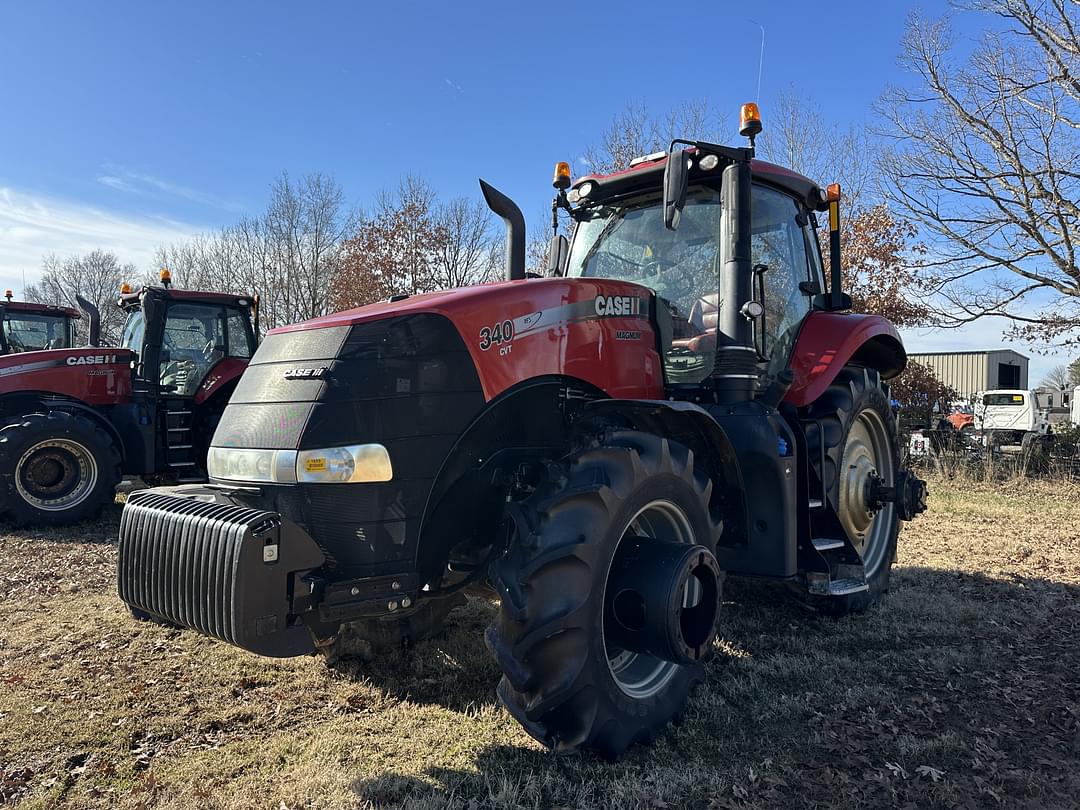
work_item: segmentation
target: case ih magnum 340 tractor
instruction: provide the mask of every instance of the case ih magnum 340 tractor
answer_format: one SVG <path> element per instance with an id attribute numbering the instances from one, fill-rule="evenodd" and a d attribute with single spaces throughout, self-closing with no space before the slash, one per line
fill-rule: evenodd
<path id="1" fill-rule="evenodd" d="M 838 201 L 805 177 L 753 159 L 753 149 L 682 141 L 615 174 L 571 181 L 566 163 L 557 168 L 555 210 L 566 209 L 576 222 L 572 246 L 556 235 L 550 277 L 525 277 L 523 220 L 516 205 L 484 183 L 485 197 L 508 224 L 508 281 L 390 301 L 270 331 L 234 392 L 208 451 L 210 484 L 139 491 L 126 502 L 120 532 L 119 593 L 136 614 L 198 630 L 260 654 L 285 657 L 320 650 L 335 654 L 431 633 L 465 587 L 487 580 L 502 603 L 486 638 L 504 673 L 497 694 L 532 736 L 556 748 L 586 748 L 614 758 L 636 741 L 649 741 L 683 709 L 713 647 L 725 574 L 784 580 L 809 604 L 832 615 L 861 610 L 879 601 L 890 580 L 899 522 L 925 507 L 925 486 L 898 465 L 896 432 L 885 380 L 904 369 L 906 355 L 895 329 L 879 316 L 846 314 L 836 263 L 826 292 L 813 212 L 830 210 L 834 261 L 838 261 Z M 761 126 L 751 107 L 741 131 L 752 138 Z"/>
<path id="2" fill-rule="evenodd" d="M 0 357 L 0 515 L 19 524 L 57 525 L 84 519 L 112 500 L 121 475 L 159 476 L 174 481 L 205 480 L 205 451 L 229 396 L 255 349 L 250 297 L 169 288 L 167 271 L 162 272 L 163 287 L 145 287 L 136 293 L 124 286 L 117 304 L 128 313 L 120 348 L 97 348 L 98 312 L 86 301 L 79 302 L 90 314 L 90 348 L 54 348 Z"/>

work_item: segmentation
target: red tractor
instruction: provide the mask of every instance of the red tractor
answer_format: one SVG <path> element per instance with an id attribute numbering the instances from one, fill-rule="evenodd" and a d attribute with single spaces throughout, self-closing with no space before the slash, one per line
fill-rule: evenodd
<path id="1" fill-rule="evenodd" d="M 894 560 L 899 523 L 925 509 L 925 484 L 900 466 L 887 380 L 903 370 L 907 357 L 895 328 L 880 316 L 842 313 L 851 303 L 839 288 L 839 197 L 798 174 L 754 159 L 752 138 L 761 128 L 752 106 L 743 112 L 748 148 L 682 141 L 615 174 L 571 181 L 567 164 L 557 167 L 555 205 L 576 221 L 572 245 L 555 235 L 549 277 L 529 277 L 524 268 L 524 225 L 518 206 L 483 182 L 487 203 L 508 222 L 508 281 L 439 293 L 409 296 L 270 331 L 240 382 L 215 432 L 208 459 L 210 484 L 134 492 L 124 509 L 120 531 L 118 593 L 137 615 L 195 629 L 265 656 L 365 652 L 432 633 L 464 589 L 487 582 L 502 601 L 486 639 L 503 672 L 497 695 L 530 734 L 554 748 L 584 748 L 615 758 L 637 741 L 649 741 L 684 709 L 714 647 L 725 574 L 784 581 L 804 602 L 829 615 L 860 611 L 882 599 Z M 818 211 L 829 211 L 834 262 L 827 292 L 817 236 Z"/>
<path id="2" fill-rule="evenodd" d="M 90 347 L 52 348 L 0 357 L 0 515 L 18 524 L 60 525 L 88 518 L 113 498 L 121 475 L 158 476 L 171 481 L 204 481 L 206 449 L 225 405 L 256 347 L 251 297 L 169 288 L 167 271 L 162 272 L 163 287 L 147 286 L 134 293 L 125 284 L 117 303 L 128 314 L 119 348 L 97 347 L 98 313 L 87 301 L 79 302 L 90 314 Z"/>
<path id="3" fill-rule="evenodd" d="M 0 320 L 2 324 L 0 331 L 0 355 L 55 349 L 72 348 L 75 344 L 75 320 L 81 317 L 79 312 L 73 308 L 30 302 L 17 302 L 12 300 L 13 291 L 9 289 L 4 292 L 5 300 L 0 303 Z"/>

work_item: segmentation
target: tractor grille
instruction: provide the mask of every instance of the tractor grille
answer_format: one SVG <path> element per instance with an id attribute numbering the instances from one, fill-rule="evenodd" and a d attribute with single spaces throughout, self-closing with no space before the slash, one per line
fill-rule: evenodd
<path id="1" fill-rule="evenodd" d="M 265 655 L 296 655 L 311 649 L 310 637 L 305 628 L 290 621 L 290 574 L 322 564 L 323 558 L 310 539 L 292 527 L 292 535 L 282 531 L 282 517 L 272 512 L 149 490 L 132 493 L 123 511 L 120 530 L 118 577 L 118 594 L 128 605 L 157 617 Z"/>

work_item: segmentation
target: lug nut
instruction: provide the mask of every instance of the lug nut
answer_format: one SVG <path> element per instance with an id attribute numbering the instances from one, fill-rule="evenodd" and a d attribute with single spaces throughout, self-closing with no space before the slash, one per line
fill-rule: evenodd
<path id="1" fill-rule="evenodd" d="M 404 596 L 401 600 L 401 608 L 407 608 L 411 606 L 411 600 L 409 596 Z"/>
<path id="2" fill-rule="evenodd" d="M 399 581 L 393 581 L 391 586 L 394 591 L 400 590 L 401 585 Z"/>
<path id="3" fill-rule="evenodd" d="M 393 600 L 388 603 L 387 607 L 390 612 L 396 611 L 399 606 L 398 602 Z"/>
<path id="4" fill-rule="evenodd" d="M 360 591 L 361 590 L 357 587 L 353 587 L 350 591 L 351 595 L 355 596 L 359 595 Z"/>

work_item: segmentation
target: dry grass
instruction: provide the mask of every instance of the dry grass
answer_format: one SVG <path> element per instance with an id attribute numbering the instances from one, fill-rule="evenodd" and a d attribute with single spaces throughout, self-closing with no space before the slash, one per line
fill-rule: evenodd
<path id="1" fill-rule="evenodd" d="M 836 622 L 809 616 L 758 587 L 734 586 L 729 591 L 723 647 L 682 725 L 615 766 L 581 755 L 552 755 L 528 738 L 493 700 L 498 673 L 483 647 L 482 630 L 493 608 L 476 600 L 458 613 L 451 635 L 367 668 L 347 664 L 329 671 L 318 658 L 266 661 L 208 639 L 130 620 L 113 593 L 116 511 L 98 523 L 62 533 L 7 533 L 0 541 L 0 727 L 0 798 L 21 807 L 85 806 L 160 807 L 726 807 L 997 806 L 1076 807 L 1080 780 L 1080 489 L 1029 482 L 998 486 L 935 483 L 932 512 L 904 531 L 893 590 L 881 609 Z"/>

